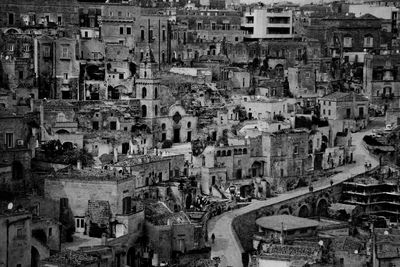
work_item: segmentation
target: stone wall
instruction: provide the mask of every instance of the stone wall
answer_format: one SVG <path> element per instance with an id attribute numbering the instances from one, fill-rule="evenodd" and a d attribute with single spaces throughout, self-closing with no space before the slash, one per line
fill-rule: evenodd
<path id="1" fill-rule="evenodd" d="M 287 200 L 279 202 L 273 205 L 267 206 L 241 215 L 234 218 L 232 225 L 235 232 L 244 250 L 248 251 L 253 249 L 252 240 L 254 234 L 258 232 L 258 228 L 255 223 L 256 219 L 265 216 L 281 214 L 290 214 L 295 216 L 299 215 L 300 209 L 308 209 L 308 217 L 323 215 L 323 208 L 326 202 L 329 206 L 329 203 L 335 202 L 340 199 L 342 190 L 342 184 L 338 184 L 330 188 L 325 189 L 312 192 Z"/>

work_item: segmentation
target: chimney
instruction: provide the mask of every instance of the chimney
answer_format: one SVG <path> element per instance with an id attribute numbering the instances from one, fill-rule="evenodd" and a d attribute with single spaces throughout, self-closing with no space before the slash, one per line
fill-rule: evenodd
<path id="1" fill-rule="evenodd" d="M 77 162 L 77 170 L 81 170 L 82 168 L 82 162 L 83 161 L 79 160 Z"/>

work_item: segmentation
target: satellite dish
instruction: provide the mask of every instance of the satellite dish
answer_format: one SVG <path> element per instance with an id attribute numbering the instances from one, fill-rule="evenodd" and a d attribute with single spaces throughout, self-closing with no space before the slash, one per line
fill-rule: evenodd
<path id="1" fill-rule="evenodd" d="M 14 203 L 10 202 L 7 207 L 8 210 L 12 210 L 13 208 L 13 204 Z"/>

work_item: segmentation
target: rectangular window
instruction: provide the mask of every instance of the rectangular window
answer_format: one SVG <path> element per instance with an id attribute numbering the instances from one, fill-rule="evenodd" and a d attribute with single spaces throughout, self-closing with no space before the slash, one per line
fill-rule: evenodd
<path id="1" fill-rule="evenodd" d="M 57 23 L 58 25 L 62 25 L 62 16 L 60 15 L 58 15 L 57 19 Z"/>
<path id="2" fill-rule="evenodd" d="M 131 35 L 131 27 L 127 27 L 126 31 L 127 33 L 127 35 Z"/>
<path id="3" fill-rule="evenodd" d="M 328 114 L 330 117 L 331 113 L 331 110 L 328 110 Z"/>
<path id="4" fill-rule="evenodd" d="M 46 57 L 50 57 L 50 46 L 44 46 L 43 56 Z"/>
<path id="5" fill-rule="evenodd" d="M 165 141 L 166 139 L 166 133 L 162 133 L 162 137 L 161 138 L 162 140 L 160 141 Z"/>
<path id="6" fill-rule="evenodd" d="M 13 133 L 6 133 L 5 137 L 6 137 L 5 143 L 7 148 L 11 148 L 14 147 Z"/>
<path id="7" fill-rule="evenodd" d="M 8 45 L 7 43 L 7 50 L 11 52 L 14 51 L 14 44 L 13 43 L 9 43 Z"/>
<path id="8" fill-rule="evenodd" d="M 120 11 L 118 11 L 118 17 L 121 17 L 122 16 L 122 12 Z"/>
<path id="9" fill-rule="evenodd" d="M 24 72 L 23 71 L 19 71 L 19 79 L 23 79 L 24 77 Z"/>
<path id="10" fill-rule="evenodd" d="M 294 154 L 298 154 L 298 146 L 296 146 L 298 145 L 294 146 Z"/>
<path id="11" fill-rule="evenodd" d="M 49 237 L 52 236 L 52 230 L 51 226 L 48 230 L 48 235 Z"/>
<path id="12" fill-rule="evenodd" d="M 99 122 L 97 121 L 93 121 L 92 124 L 92 129 L 97 130 L 99 130 Z"/>
<path id="13" fill-rule="evenodd" d="M 145 39 L 145 33 L 144 29 L 141 29 L 141 41 L 144 41 Z"/>
<path id="14" fill-rule="evenodd" d="M 30 44 L 25 43 L 24 45 L 23 43 L 23 51 L 25 52 L 29 52 L 30 50 Z"/>
<path id="15" fill-rule="evenodd" d="M 124 79 L 124 74 L 123 73 L 119 73 L 119 79 Z"/>
<path id="16" fill-rule="evenodd" d="M 149 30 L 149 42 L 152 42 L 153 40 L 153 30 Z"/>
<path id="17" fill-rule="evenodd" d="M 64 73 L 64 75 L 63 75 L 65 80 L 68 80 L 68 73 Z"/>
<path id="18" fill-rule="evenodd" d="M 162 31 L 162 41 L 166 41 L 166 31 L 164 28 Z"/>
<path id="19" fill-rule="evenodd" d="M 25 229 L 21 228 L 17 228 L 17 237 L 23 237 L 24 235 L 24 231 L 23 230 Z"/>
<path id="20" fill-rule="evenodd" d="M 123 35 L 124 33 L 124 27 L 120 27 L 120 35 Z"/>
<path id="21" fill-rule="evenodd" d="M 8 16 L 8 23 L 9 25 L 13 25 L 15 22 L 14 13 L 9 13 Z"/>
<path id="22" fill-rule="evenodd" d="M 110 124 L 110 130 L 116 130 L 117 129 L 117 125 L 116 121 L 111 121 Z"/>
<path id="23" fill-rule="evenodd" d="M 68 57 L 69 59 L 69 47 L 67 46 L 62 46 L 62 51 L 61 58 L 67 59 Z"/>

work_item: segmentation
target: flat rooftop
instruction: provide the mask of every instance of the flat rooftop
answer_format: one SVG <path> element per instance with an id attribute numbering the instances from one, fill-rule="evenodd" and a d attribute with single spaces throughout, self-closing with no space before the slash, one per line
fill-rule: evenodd
<path id="1" fill-rule="evenodd" d="M 262 217 L 256 220 L 256 224 L 262 228 L 277 231 L 281 231 L 282 229 L 282 224 L 285 231 L 287 231 L 299 229 L 310 228 L 319 226 L 319 222 L 314 220 L 298 217 L 290 215 L 275 215 L 273 216 L 268 216 Z"/>

